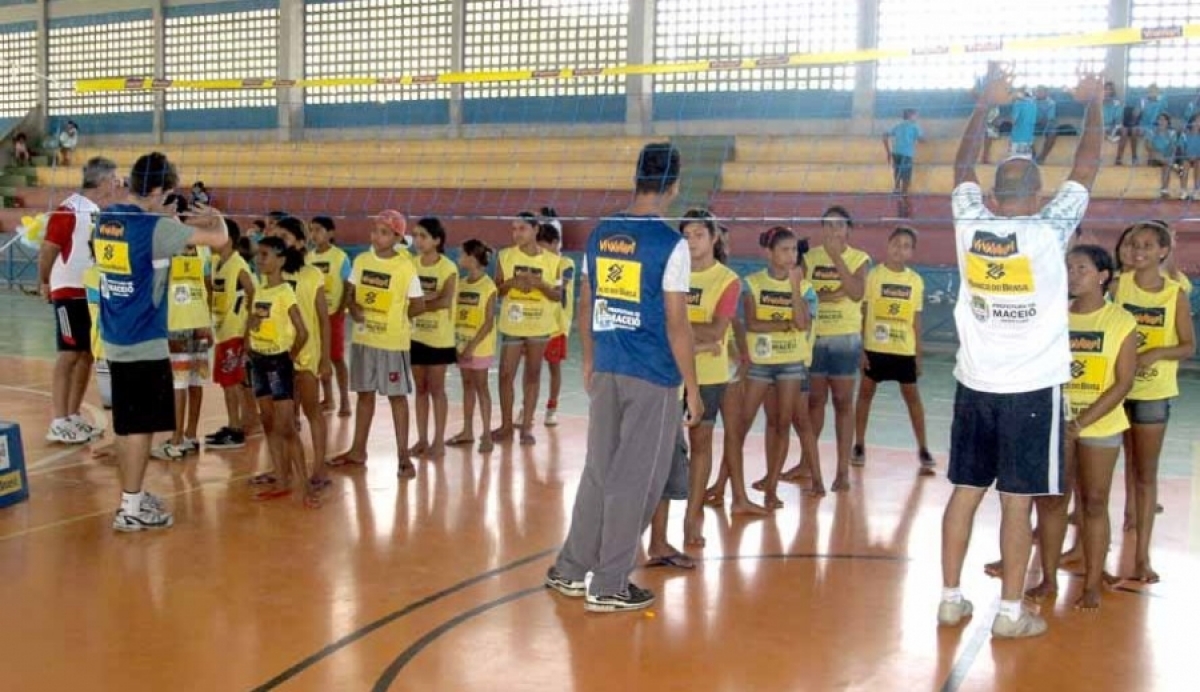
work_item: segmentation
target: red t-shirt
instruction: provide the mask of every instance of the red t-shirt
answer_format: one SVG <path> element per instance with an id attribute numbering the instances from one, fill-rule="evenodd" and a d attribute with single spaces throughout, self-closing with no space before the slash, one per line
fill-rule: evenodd
<path id="1" fill-rule="evenodd" d="M 74 237 L 76 225 L 76 216 L 74 211 L 65 207 L 59 207 L 49 217 L 45 236 L 45 240 L 58 246 L 61 250 L 61 261 L 70 268 L 72 252 L 88 252 L 87 248 L 74 248 Z M 51 300 L 86 299 L 86 290 L 81 287 L 83 283 L 83 272 L 81 268 L 77 276 L 71 276 L 69 281 L 76 286 L 59 287 L 51 279 L 50 294 Z"/>

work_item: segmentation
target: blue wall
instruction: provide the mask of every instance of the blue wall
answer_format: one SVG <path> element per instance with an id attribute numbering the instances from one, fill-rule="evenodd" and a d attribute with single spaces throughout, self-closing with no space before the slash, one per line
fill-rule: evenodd
<path id="1" fill-rule="evenodd" d="M 688 93 L 658 93 L 653 96 L 654 121 L 760 119 L 786 120 L 803 119 L 845 119 L 851 117 L 853 105 L 853 91 L 830 91 L 802 90 L 792 91 Z"/>
<path id="2" fill-rule="evenodd" d="M 626 99 L 624 95 L 597 96 L 522 97 L 506 98 L 466 99 L 463 105 L 463 124 L 517 124 L 526 123 L 535 124 L 558 123 L 623 123 L 626 116 Z"/>
<path id="3" fill-rule="evenodd" d="M 450 123 L 449 100 L 394 101 L 383 103 L 313 104 L 304 105 L 304 120 L 306 128 L 351 128 L 401 126 L 445 125 Z"/>

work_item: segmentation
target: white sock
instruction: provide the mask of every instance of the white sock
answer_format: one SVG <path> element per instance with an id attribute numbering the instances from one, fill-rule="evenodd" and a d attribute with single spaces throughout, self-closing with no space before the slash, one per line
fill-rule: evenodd
<path id="1" fill-rule="evenodd" d="M 952 587 L 954 588 L 946 587 L 948 588 L 943 588 L 942 601 L 945 602 L 957 603 L 963 600 L 963 595 L 960 587 Z"/>
<path id="2" fill-rule="evenodd" d="M 1000 600 L 999 613 L 1013 621 L 1019 620 L 1023 611 L 1022 600 L 1010 601 Z"/>
<path id="3" fill-rule="evenodd" d="M 128 514 L 138 514 L 141 510 L 144 493 L 140 491 L 136 493 L 122 492 L 121 510 Z"/>

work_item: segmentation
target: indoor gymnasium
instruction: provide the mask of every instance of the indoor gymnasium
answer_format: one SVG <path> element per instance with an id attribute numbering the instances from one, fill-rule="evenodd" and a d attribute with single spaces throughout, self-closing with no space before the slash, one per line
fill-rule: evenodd
<path id="1" fill-rule="evenodd" d="M 0 690 L 725 690 L 1194 690 L 1200 556 L 1200 382 L 1193 320 L 1200 298 L 1200 1 L 679 0 L 0 0 Z"/>

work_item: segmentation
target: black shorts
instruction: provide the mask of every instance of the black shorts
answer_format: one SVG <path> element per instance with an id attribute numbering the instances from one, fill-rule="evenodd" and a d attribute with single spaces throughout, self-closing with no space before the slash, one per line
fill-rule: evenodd
<path id="1" fill-rule="evenodd" d="M 108 361 L 111 382 L 113 429 L 117 436 L 148 434 L 173 431 L 175 427 L 175 393 L 170 359 L 127 362 Z"/>
<path id="2" fill-rule="evenodd" d="M 704 414 L 701 421 L 702 424 L 711 427 L 715 425 L 728 384 L 726 383 L 720 383 L 709 385 L 700 385 L 700 396 L 704 409 Z M 686 401 L 684 407 L 685 416 L 687 412 Z"/>
<path id="3" fill-rule="evenodd" d="M 893 154 L 892 159 L 894 176 L 897 181 L 911 182 L 913 174 L 914 162 L 913 157 L 899 154 Z"/>
<path id="4" fill-rule="evenodd" d="M 443 365 L 447 366 L 456 364 L 458 359 L 456 347 L 436 348 L 414 340 L 411 344 L 410 358 L 412 366 L 438 366 Z"/>
<path id="5" fill-rule="evenodd" d="M 868 351 L 865 351 L 867 366 L 864 372 L 865 376 L 877 383 L 882 382 L 893 381 L 903 384 L 914 384 L 917 380 L 916 357 Z"/>
<path id="6" fill-rule="evenodd" d="M 1058 495 L 1063 493 L 1065 474 L 1063 429 L 1065 424 L 1061 386 L 1025 393 L 1001 394 L 979 392 L 958 384 L 955 397 L 948 479 L 956 485 L 987 489 L 994 483 L 1000 492 L 1017 495 Z"/>
<path id="7" fill-rule="evenodd" d="M 61 352 L 91 352 L 91 319 L 86 298 L 70 299 L 53 301 L 56 320 L 56 328 L 57 350 Z"/>
<path id="8" fill-rule="evenodd" d="M 255 398 L 269 398 L 275 401 L 285 401 L 294 400 L 295 384 L 294 365 L 288 353 L 268 355 L 251 353 L 250 360 L 251 366 L 250 370 Z"/>

